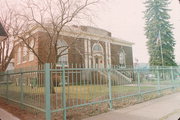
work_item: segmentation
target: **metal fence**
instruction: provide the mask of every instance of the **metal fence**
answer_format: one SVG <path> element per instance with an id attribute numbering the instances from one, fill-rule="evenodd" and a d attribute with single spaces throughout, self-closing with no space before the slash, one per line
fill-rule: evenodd
<path id="1" fill-rule="evenodd" d="M 146 94 L 152 93 L 156 93 L 160 95 L 163 90 L 172 90 L 173 91 L 180 86 L 180 68 L 176 67 L 155 67 L 147 69 L 143 69 L 123 68 L 117 66 L 113 67 L 103 68 L 86 68 L 82 65 L 62 66 L 53 65 L 49 64 L 45 64 L 44 66 L 39 66 L 35 68 L 27 69 L 22 69 L 10 71 L 5 72 L 0 74 L 0 96 L 14 102 L 19 103 L 21 108 L 28 107 L 44 113 L 44 119 L 49 120 L 54 118 L 67 120 L 67 110 L 75 110 L 81 107 L 88 107 L 96 104 L 100 105 L 106 103 L 108 104 L 110 109 L 114 108 L 113 102 L 118 101 L 124 98 L 135 96 L 139 98 Z"/>

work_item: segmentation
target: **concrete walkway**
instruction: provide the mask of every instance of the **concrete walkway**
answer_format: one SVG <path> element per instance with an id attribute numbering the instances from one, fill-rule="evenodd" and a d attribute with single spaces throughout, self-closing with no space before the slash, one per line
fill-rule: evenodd
<path id="1" fill-rule="evenodd" d="M 117 110 L 114 110 L 107 113 L 101 114 L 84 120 L 178 120 L 179 117 L 180 119 L 180 93 L 175 93 L 175 94 L 164 96 L 163 97 L 152 100 L 142 103 L 138 104 L 125 108 Z"/>
<path id="2" fill-rule="evenodd" d="M 0 108 L 0 120 L 21 120 L 19 119 L 6 111 Z"/>

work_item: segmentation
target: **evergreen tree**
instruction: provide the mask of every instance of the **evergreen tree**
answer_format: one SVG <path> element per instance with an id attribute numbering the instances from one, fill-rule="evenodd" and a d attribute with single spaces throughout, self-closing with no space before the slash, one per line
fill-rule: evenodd
<path id="1" fill-rule="evenodd" d="M 145 16 L 146 23 L 145 30 L 145 34 L 148 40 L 147 42 L 148 52 L 150 56 L 150 58 L 149 62 L 151 66 L 174 66 L 176 65 L 175 61 L 174 50 L 175 43 L 172 32 L 173 26 L 169 21 L 170 17 L 168 14 L 169 11 L 168 6 L 170 4 L 169 0 L 147 0 L 145 3 L 146 7 Z"/>

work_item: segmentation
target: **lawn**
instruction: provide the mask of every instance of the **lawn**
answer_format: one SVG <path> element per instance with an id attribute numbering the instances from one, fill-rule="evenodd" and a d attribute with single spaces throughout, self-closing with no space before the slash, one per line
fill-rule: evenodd
<path id="1" fill-rule="evenodd" d="M 70 99 L 82 99 L 89 100 L 94 99 L 99 97 L 108 96 L 109 89 L 108 85 L 75 85 L 65 86 L 66 94 L 67 98 Z M 120 85 L 118 86 L 112 86 L 112 95 L 120 95 L 118 96 L 133 94 L 138 93 L 139 89 L 137 86 L 138 85 L 130 85 L 132 86 L 124 85 Z M 23 86 L 23 93 L 30 96 L 37 95 L 43 95 L 44 93 L 44 87 L 35 87 L 33 88 L 29 86 Z M 15 84 L 12 84 L 8 86 L 8 92 L 11 93 L 16 94 L 20 94 L 21 88 L 20 86 L 16 86 Z M 158 88 L 155 86 L 142 86 L 140 87 L 141 91 L 145 91 L 152 90 Z M 62 95 L 62 87 L 54 87 L 55 91 L 56 91 L 55 95 Z M 6 85 L 1 85 L 0 88 L 1 93 L 5 93 L 6 91 Z"/>
<path id="2" fill-rule="evenodd" d="M 168 79 L 170 80 L 164 80 L 160 79 L 159 84 L 157 78 L 156 80 L 143 80 L 142 79 L 141 84 L 145 84 L 158 85 L 158 84 L 163 85 L 170 85 L 174 84 L 175 85 L 179 84 L 180 86 L 180 80 L 178 79 L 174 80 Z"/>
<path id="3" fill-rule="evenodd" d="M 90 85 L 86 86 L 72 86 L 66 87 L 66 91 L 69 95 L 71 98 L 84 99 L 89 100 L 94 99 L 98 97 L 108 96 L 109 90 L 108 86 L 104 85 Z M 118 96 L 133 94 L 138 93 L 139 88 L 136 86 L 124 86 L 120 85 L 122 86 L 112 86 L 112 95 L 120 95 Z M 141 86 L 141 88 L 140 88 L 142 91 L 151 90 L 157 87 L 147 86 Z M 56 91 L 58 92 L 62 91 L 60 89 L 62 88 L 56 88 Z"/>

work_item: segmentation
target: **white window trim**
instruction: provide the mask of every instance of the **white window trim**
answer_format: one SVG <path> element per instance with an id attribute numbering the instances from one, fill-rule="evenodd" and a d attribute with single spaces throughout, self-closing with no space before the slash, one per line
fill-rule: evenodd
<path id="1" fill-rule="evenodd" d="M 36 58 L 35 57 L 34 53 L 30 50 L 29 49 L 28 61 L 32 61 Z M 33 42 L 35 41 L 31 40 L 30 42 L 30 46 L 32 49 L 33 46 Z M 32 54 L 33 58 L 34 59 L 29 59 L 32 57 L 30 57 Z"/>
<path id="2" fill-rule="evenodd" d="M 99 43 L 94 43 L 93 47 L 92 45 L 92 50 L 95 54 L 97 52 L 100 53 L 104 53 L 104 50 L 101 44 Z M 101 47 L 102 51 L 93 50 L 95 49 L 93 48 L 97 45 L 99 45 Z"/>
<path id="3" fill-rule="evenodd" d="M 120 66 L 123 68 L 126 67 L 126 54 L 124 50 L 122 48 L 119 54 L 119 64 L 121 64 L 120 61 L 121 54 L 123 54 L 123 60 L 124 60 L 122 65 L 124 66 Z"/>
<path id="4" fill-rule="evenodd" d="M 29 57 L 28 53 L 28 49 L 27 46 L 23 46 L 22 59 L 22 63 L 24 63 L 28 62 L 28 61 L 27 57 L 26 60 L 23 60 L 25 50 L 23 49 L 26 48 L 26 53 L 27 51 L 26 56 Z"/>
<path id="5" fill-rule="evenodd" d="M 22 53 L 22 48 L 20 47 L 18 47 L 17 56 L 17 64 L 21 64 L 21 53 L 22 55 L 21 51 Z"/>
<path id="6" fill-rule="evenodd" d="M 31 51 L 29 51 L 28 59 L 29 57 L 28 61 L 30 62 L 35 60 L 34 59 L 35 57 L 33 52 Z M 33 56 L 32 60 L 31 58 Z M 32 54 L 32 56 L 30 55 Z"/>
<path id="7" fill-rule="evenodd" d="M 66 55 L 63 55 L 63 56 L 67 56 L 67 61 L 66 60 L 67 64 L 64 64 L 65 67 L 68 67 L 69 66 L 69 52 L 67 48 L 67 54 Z M 63 64 L 60 64 L 60 63 L 56 63 L 56 65 L 57 67 L 61 67 Z M 65 40 L 60 40 L 62 42 L 63 41 L 65 45 L 66 44 L 68 46 L 67 42 Z M 57 58 L 60 59 L 60 58 Z M 57 61 L 60 62 L 60 61 Z M 65 52 L 65 51 L 64 51 Z M 62 57 L 62 56 L 61 57 Z"/>
<path id="8" fill-rule="evenodd" d="M 62 67 L 63 65 L 61 64 L 56 63 L 56 67 Z M 64 63 L 64 66 L 65 67 L 69 67 L 69 63 L 65 65 Z"/>
<path id="9" fill-rule="evenodd" d="M 64 64 L 65 68 L 66 67 L 69 67 L 69 63 L 68 54 L 67 52 L 67 64 Z M 61 67 L 63 64 L 57 63 L 56 64 L 57 67 Z M 63 54 L 63 56 L 64 56 L 64 55 Z M 62 56 L 61 55 L 61 57 L 62 57 Z"/>

